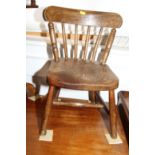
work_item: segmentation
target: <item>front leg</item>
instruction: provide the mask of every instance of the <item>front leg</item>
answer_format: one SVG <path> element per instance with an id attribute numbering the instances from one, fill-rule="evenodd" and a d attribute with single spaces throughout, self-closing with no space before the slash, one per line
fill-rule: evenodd
<path id="1" fill-rule="evenodd" d="M 49 89 L 47 97 L 46 105 L 45 110 L 45 114 L 44 115 L 42 128 L 41 135 L 45 135 L 46 133 L 46 128 L 48 119 L 50 112 L 53 99 L 54 91 L 54 86 L 50 86 Z"/>

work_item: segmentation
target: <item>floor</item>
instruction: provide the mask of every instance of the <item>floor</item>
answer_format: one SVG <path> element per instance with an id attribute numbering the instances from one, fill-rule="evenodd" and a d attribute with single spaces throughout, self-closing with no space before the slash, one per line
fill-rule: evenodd
<path id="1" fill-rule="evenodd" d="M 47 127 L 48 129 L 52 129 L 54 131 L 53 142 L 46 142 L 38 140 L 39 136 L 39 131 L 41 124 L 41 117 L 44 112 L 44 102 L 41 102 L 41 100 L 37 100 L 37 102 L 27 101 L 26 106 L 26 129 L 27 127 L 26 134 L 26 154 L 29 155 L 128 155 L 128 146 L 122 126 L 119 118 L 118 123 L 118 133 L 123 141 L 123 144 L 113 145 L 109 145 L 105 137 L 105 133 L 109 132 L 109 126 L 108 117 L 107 113 L 103 110 L 88 108 L 80 108 L 53 106 L 51 110 Z"/>

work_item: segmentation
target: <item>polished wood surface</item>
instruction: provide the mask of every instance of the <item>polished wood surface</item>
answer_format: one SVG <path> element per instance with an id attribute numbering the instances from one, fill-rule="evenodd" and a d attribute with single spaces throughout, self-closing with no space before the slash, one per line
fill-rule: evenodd
<path id="1" fill-rule="evenodd" d="M 62 24 L 62 28 L 63 42 L 63 46 L 65 55 L 65 59 L 69 58 L 68 57 L 68 53 L 67 44 L 67 39 L 65 30 L 65 26 L 63 22 Z"/>
<path id="2" fill-rule="evenodd" d="M 89 91 L 88 94 L 89 99 L 92 103 L 96 104 L 97 103 L 96 98 L 96 92 L 94 91 Z"/>
<path id="3" fill-rule="evenodd" d="M 112 30 L 109 36 L 107 41 L 105 50 L 103 55 L 101 61 L 102 64 L 106 63 L 107 60 L 110 52 L 110 50 L 112 46 L 116 32 L 116 29 L 112 29 Z"/>
<path id="4" fill-rule="evenodd" d="M 81 10 L 68 8 L 52 6 L 48 6 L 44 11 L 44 19 L 48 21 L 57 22 L 68 23 L 73 24 L 77 24 L 95 26 L 109 27 L 118 28 L 122 25 L 122 19 L 120 15 L 116 13 L 104 12 L 100 12 L 85 10 Z"/>
<path id="5" fill-rule="evenodd" d="M 51 60 L 49 60 L 42 66 L 43 67 L 39 69 L 33 76 L 33 82 L 38 85 L 42 85 L 40 84 L 44 85 L 48 85 L 47 77 L 49 69 L 51 62 Z"/>
<path id="6" fill-rule="evenodd" d="M 52 102 L 54 98 L 54 86 L 50 86 L 49 91 L 47 97 L 46 105 L 45 109 L 45 113 L 43 118 L 43 122 L 41 134 L 45 135 L 46 133 L 46 127 L 47 123 L 51 108 L 52 108 Z"/>
<path id="7" fill-rule="evenodd" d="M 111 136 L 114 138 L 117 138 L 117 115 L 115 103 L 115 95 L 114 90 L 110 90 L 109 93 L 109 105 L 110 119 L 111 132 Z"/>
<path id="8" fill-rule="evenodd" d="M 103 65 L 95 64 L 90 62 L 86 63 L 85 61 L 79 60 L 76 61 L 72 59 L 68 59 L 66 62 L 65 59 L 60 59 L 58 63 L 52 60 L 48 71 L 48 80 L 49 84 L 53 84 L 57 86 L 58 87 L 68 88 L 72 89 L 87 90 L 97 91 L 102 90 L 114 89 L 118 87 L 118 79 L 117 77 L 112 71 L 109 67 L 109 66 L 105 64 Z"/>
<path id="9" fill-rule="evenodd" d="M 118 87 L 118 79 L 117 77 L 106 63 L 116 32 L 116 28 L 119 28 L 122 24 L 122 20 L 121 16 L 115 13 L 107 12 L 100 12 L 84 10 L 72 9 L 60 7 L 52 6 L 46 7 L 43 12 L 44 18 L 48 22 L 50 39 L 51 39 L 51 44 L 53 55 L 50 65 L 47 72 L 47 79 L 49 86 L 49 92 L 47 98 L 47 102 L 45 110 L 45 116 L 42 129 L 42 133 L 46 133 L 46 126 L 51 105 L 55 97 L 54 95 L 54 91 L 50 91 L 56 87 L 60 89 L 63 88 L 79 90 L 86 90 L 90 93 L 89 97 L 93 105 L 96 101 L 95 94 L 100 91 L 109 91 L 109 109 L 111 129 L 111 134 L 112 138 L 117 138 L 117 121 L 116 108 L 114 94 L 115 89 Z M 66 24 L 74 26 L 74 43 L 72 55 L 69 56 L 68 51 L 67 43 Z M 84 46 L 82 46 L 81 54 L 77 54 L 77 52 L 80 52 L 78 48 L 79 34 L 79 27 L 83 28 L 82 33 L 86 36 Z M 60 24 L 62 33 L 62 44 L 60 44 L 60 50 L 58 47 L 57 37 L 55 28 L 58 23 Z M 96 39 L 91 40 L 92 46 L 88 52 L 88 46 L 90 39 L 90 33 L 92 28 L 94 30 L 93 35 L 96 35 Z M 104 39 L 104 48 L 98 53 L 100 53 L 97 57 L 99 46 Z M 67 105 L 69 103 L 60 102 L 61 105 Z M 85 34 L 84 29 L 87 28 L 87 33 Z M 91 107 L 89 103 L 84 103 L 88 106 Z M 108 29 L 108 35 L 104 32 Z M 69 104 L 73 106 L 73 101 Z M 75 103 L 76 107 L 79 104 Z"/>
<path id="10" fill-rule="evenodd" d="M 102 38 L 102 35 L 101 35 L 103 31 L 103 27 L 101 27 L 99 31 L 98 38 L 97 36 L 96 42 L 92 50 L 90 58 L 90 61 L 93 62 L 95 61 L 96 54 L 97 50 Z"/>
<path id="11" fill-rule="evenodd" d="M 44 14 L 43 12 L 44 17 L 49 23 L 49 29 L 53 52 L 55 61 L 59 61 L 59 54 L 57 44 L 57 38 L 54 26 L 55 21 L 56 22 L 61 23 L 62 30 L 63 46 L 65 58 L 66 59 L 68 58 L 67 49 L 67 39 L 65 29 L 65 24 L 71 24 L 72 26 L 75 25 L 75 29 L 74 48 L 74 57 L 76 60 L 77 54 L 77 50 L 78 46 L 77 46 L 79 38 L 78 35 L 78 30 L 79 26 L 87 26 L 87 32 L 85 41 L 85 45 L 83 48 L 82 55 L 85 55 L 89 40 L 89 37 L 90 29 L 96 27 L 100 28 L 99 33 L 98 31 L 97 37 L 91 52 L 90 53 L 90 58 L 89 60 L 93 62 L 95 61 L 97 49 L 103 38 L 103 30 L 104 28 L 109 29 L 110 32 L 105 45 L 105 51 L 100 62 L 102 63 L 106 63 L 114 38 L 115 37 L 116 29 L 122 25 L 122 20 L 121 16 L 115 13 L 105 12 L 100 12 L 83 10 L 84 14 L 81 14 L 81 11 L 76 9 L 71 9 L 59 7 L 52 6 L 44 9 Z M 86 60 L 86 58 L 82 56 L 82 59 Z M 96 30 L 95 29 L 94 35 L 96 34 Z"/>
<path id="12" fill-rule="evenodd" d="M 86 58 L 88 47 L 90 36 L 90 26 L 88 26 L 87 31 L 86 39 L 84 48 L 83 53 L 82 59 L 83 58 L 85 61 L 86 59 Z"/>
<path id="13" fill-rule="evenodd" d="M 26 123 L 26 155 L 128 155 L 128 147 L 122 126 L 120 121 L 118 118 L 118 133 L 123 141 L 123 143 L 118 145 L 109 145 L 104 135 L 110 131 L 109 122 L 109 116 L 102 108 L 101 112 L 99 109 L 85 108 L 62 107 L 54 106 L 54 104 L 52 108 L 52 112 L 49 116 L 49 120 L 47 124 L 47 129 L 53 130 L 54 134 L 53 138 L 53 142 L 44 142 L 38 140 L 39 136 L 39 132 L 41 127 L 41 122 L 45 104 L 38 101 L 34 103 L 27 102 Z"/>
<path id="14" fill-rule="evenodd" d="M 103 106 L 103 105 L 99 103 L 95 103 L 89 100 L 74 99 L 70 98 L 61 98 L 59 97 L 58 99 L 53 101 L 53 104 L 56 105 L 61 106 L 61 105 L 65 106 L 78 107 L 87 107 L 98 108 L 102 108 Z"/>
<path id="15" fill-rule="evenodd" d="M 49 28 L 49 31 L 51 42 L 53 52 L 55 60 L 56 61 L 58 61 L 59 57 L 59 54 L 57 44 L 56 33 L 55 32 L 54 23 L 50 23 L 48 24 Z"/>

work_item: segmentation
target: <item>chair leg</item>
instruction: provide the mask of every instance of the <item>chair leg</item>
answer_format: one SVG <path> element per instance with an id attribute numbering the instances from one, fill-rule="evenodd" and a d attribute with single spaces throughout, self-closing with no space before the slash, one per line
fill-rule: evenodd
<path id="1" fill-rule="evenodd" d="M 50 86 L 49 89 L 47 97 L 46 105 L 45 110 L 45 114 L 44 115 L 42 128 L 41 135 L 45 135 L 46 133 L 46 127 L 48 119 L 48 118 L 50 111 L 52 103 L 54 91 L 54 86 Z"/>
<path id="2" fill-rule="evenodd" d="M 114 90 L 109 90 L 109 105 L 110 117 L 110 121 L 111 133 L 111 137 L 115 139 L 116 137 L 117 139 L 117 111 L 115 103 L 115 95 Z"/>
<path id="3" fill-rule="evenodd" d="M 89 91 L 88 93 L 89 99 L 92 103 L 96 103 L 96 92 L 94 91 Z"/>

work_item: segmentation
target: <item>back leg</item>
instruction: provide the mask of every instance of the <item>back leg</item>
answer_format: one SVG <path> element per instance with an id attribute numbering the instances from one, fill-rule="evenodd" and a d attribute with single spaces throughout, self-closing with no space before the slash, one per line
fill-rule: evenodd
<path id="1" fill-rule="evenodd" d="M 94 91 L 89 91 L 88 93 L 89 99 L 91 102 L 95 104 L 96 102 L 96 92 Z"/>
<path id="2" fill-rule="evenodd" d="M 115 95 L 114 90 L 109 90 L 109 105 L 110 115 L 110 119 L 111 133 L 111 137 L 115 139 L 116 137 L 117 139 L 117 109 L 115 103 Z"/>

